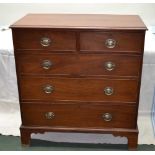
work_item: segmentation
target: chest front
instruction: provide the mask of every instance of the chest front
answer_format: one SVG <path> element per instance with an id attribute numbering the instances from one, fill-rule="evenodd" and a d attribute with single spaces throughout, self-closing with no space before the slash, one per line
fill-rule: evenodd
<path id="1" fill-rule="evenodd" d="M 110 133 L 116 135 L 126 136 L 128 139 L 128 144 L 129 148 L 136 148 L 137 144 L 138 131 L 137 126 L 137 118 L 139 99 L 142 66 L 144 41 L 146 27 L 137 16 L 115 16 L 99 15 L 93 16 L 91 22 L 86 20 L 91 18 L 89 15 L 28 15 L 18 22 L 12 25 L 14 48 L 17 74 L 18 86 L 22 120 L 21 133 L 22 144 L 29 144 L 30 140 L 30 134 L 34 132 L 58 131 L 79 132 Z M 119 23 L 114 22 L 111 26 L 111 20 L 117 18 L 120 22 L 129 17 L 128 23 L 133 20 L 136 23 L 132 27 L 126 23 Z M 110 18 L 106 24 L 98 19 Z M 60 22 L 55 23 L 58 18 L 64 20 L 63 24 Z M 31 19 L 36 17 L 36 25 Z M 81 22 L 85 16 L 86 22 Z M 99 25 L 95 24 L 96 20 L 98 20 Z M 41 25 L 42 19 L 45 23 Z"/>

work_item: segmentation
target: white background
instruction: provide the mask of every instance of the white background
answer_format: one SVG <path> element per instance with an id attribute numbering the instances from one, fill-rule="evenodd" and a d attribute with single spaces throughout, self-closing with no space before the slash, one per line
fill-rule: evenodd
<path id="1" fill-rule="evenodd" d="M 0 26 L 5 25 L 9 25 L 13 23 L 20 18 L 29 13 L 77 13 L 96 14 L 139 14 L 147 26 L 154 25 L 155 25 L 155 4 L 143 3 L 144 4 L 138 3 L 140 4 L 120 3 L 104 3 L 100 4 L 98 3 L 94 0 L 95 3 L 52 3 L 48 4 L 48 3 L 3 3 L 0 4 Z"/>
<path id="2" fill-rule="evenodd" d="M 65 2 L 68 0 L 53 0 L 53 2 L 58 2 L 53 4 L 52 3 L 48 4 L 48 0 L 41 3 L 26 3 L 27 2 L 34 2 L 34 0 L 27 0 L 25 3 L 0 3 L 0 26 L 4 26 L 4 25 L 8 26 L 23 16 L 28 13 L 72 13 L 109 14 L 139 14 L 147 26 L 155 25 L 155 4 L 142 4 L 114 3 L 108 4 L 110 3 L 104 3 L 100 4 L 98 0 L 89 0 L 89 4 L 87 0 L 83 0 L 85 3 L 79 3 L 75 0 L 73 1 L 77 3 L 59 3 L 61 2 Z M 142 87 L 140 107 L 141 119 L 139 125 L 143 125 L 145 121 L 146 125 L 141 127 L 140 128 L 140 143 L 145 144 L 155 144 L 155 140 L 153 136 L 153 131 L 152 133 L 150 129 L 151 127 L 150 112 L 151 114 L 152 99 L 155 82 L 154 83 L 155 75 L 155 61 L 154 63 L 155 58 L 154 54 L 155 50 L 152 47 L 155 41 L 151 42 L 148 38 L 148 44 L 149 50 L 145 50 L 146 56 L 149 56 L 147 60 L 147 65 L 145 62 L 143 69 L 142 83 Z M 1 71 L 1 75 L 3 74 L 3 78 L 0 79 L 4 79 L 2 83 L 4 87 L 1 87 L 1 95 L 7 96 L 5 99 L 11 98 L 11 100 L 6 103 L 6 101 L 1 103 L 2 108 L 0 108 L 0 113 L 5 115 L 1 115 L 3 122 L 0 123 L 0 130 L 3 126 L 5 133 L 6 131 L 6 126 L 8 130 L 12 127 L 17 128 L 14 130 L 19 132 L 19 127 L 11 124 L 4 120 L 4 118 L 8 118 L 13 124 L 15 121 L 20 124 L 18 120 L 20 117 L 18 106 L 19 105 L 16 101 L 16 95 L 13 101 L 14 94 L 17 95 L 13 86 L 13 84 L 16 86 L 15 70 L 12 62 L 14 59 L 7 55 L 3 55 L 0 58 L 4 58 L 0 62 L 4 64 L 0 66 L 2 67 Z M 47 134 L 43 136 L 46 139 L 58 141 L 65 140 L 73 142 L 79 140 L 80 142 L 83 137 L 83 143 L 88 141 L 92 142 L 98 141 L 103 142 L 102 140 L 106 139 L 106 137 L 103 138 L 103 136 L 97 135 L 95 137 L 91 136 L 78 135 L 72 136 L 74 135 L 55 135 L 57 134 L 51 135 Z M 1 35 L 2 37 L 0 44 L 4 46 L 7 42 L 7 48 L 11 48 L 8 45 L 8 37 L 5 43 L 5 37 Z M 118 139 L 113 139 L 112 137 L 112 142 L 118 141 Z M 151 50 L 152 51 L 150 55 L 146 52 Z M 8 93 L 13 92 L 11 97 L 10 93 L 8 98 Z M 5 80 L 9 80 L 12 84 L 8 82 Z M 17 111 L 16 115 L 12 114 Z M 146 123 L 150 122 L 150 126 Z M 20 2 L 24 2 L 24 1 L 20 0 Z M 130 0 L 131 3 L 134 0 Z M 12 104 L 14 100 L 15 104 Z M 151 64 L 149 63 L 152 59 Z M 37 0 L 38 2 L 42 0 Z M 15 2 L 14 0 L 10 2 Z M 6 0 L 3 2 L 7 2 Z M 77 1 L 81 2 L 81 0 Z M 3 113 L 1 112 L 3 109 Z M 12 40 L 9 41 L 12 42 Z M 13 134 L 13 132 L 10 133 Z"/>

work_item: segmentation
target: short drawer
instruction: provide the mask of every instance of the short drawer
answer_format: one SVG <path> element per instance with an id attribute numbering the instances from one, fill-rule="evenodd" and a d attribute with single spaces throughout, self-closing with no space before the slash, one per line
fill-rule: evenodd
<path id="1" fill-rule="evenodd" d="M 121 102 L 119 101 L 126 102 L 136 102 L 138 90 L 138 84 L 137 80 L 131 79 L 120 79 L 122 80 L 116 79 L 92 78 L 63 78 L 55 77 L 57 78 L 43 77 L 30 77 L 26 76 L 24 77 L 20 77 L 20 83 L 19 81 L 20 87 L 20 92 L 22 101 L 23 100 L 54 100 L 75 100 L 80 101 L 78 100 L 87 101 L 102 101 L 106 102 L 108 101 Z"/>
<path id="2" fill-rule="evenodd" d="M 23 125 L 32 126 L 30 125 L 37 126 L 41 126 L 62 127 L 72 127 L 83 128 L 87 127 L 102 128 L 135 128 L 136 126 L 136 108 L 135 106 L 131 106 L 117 105 L 91 105 L 87 104 L 83 105 L 79 104 L 64 104 L 54 105 L 56 104 L 47 105 L 43 103 L 41 104 L 35 104 L 31 103 L 33 104 L 22 104 L 21 112 L 22 114 L 22 119 Z"/>
<path id="3" fill-rule="evenodd" d="M 75 32 L 61 31 L 53 31 L 49 29 L 16 29 L 12 31 L 14 32 L 13 33 L 14 45 L 15 49 L 23 49 L 44 50 L 44 54 L 45 53 L 48 51 L 75 51 L 76 49 L 76 39 Z M 42 51 L 37 51 L 40 52 Z"/>
<path id="4" fill-rule="evenodd" d="M 143 50 L 144 37 L 144 33 L 136 32 L 135 33 L 131 32 L 81 32 L 80 35 L 80 50 L 84 52 L 90 51 L 108 52 L 108 51 L 111 52 L 136 52 L 141 53 Z"/>
<path id="5" fill-rule="evenodd" d="M 70 76 L 74 75 L 89 76 L 120 76 L 138 76 L 139 74 L 141 62 L 141 58 L 140 56 L 132 55 L 128 55 L 106 54 L 102 54 L 98 55 L 92 54 L 83 54 L 79 55 L 73 54 L 46 54 L 42 55 L 36 54 L 19 54 L 20 52 L 16 55 L 16 61 L 18 70 L 20 74 L 43 74 L 48 75 L 46 74 L 57 75 L 65 75 Z"/>

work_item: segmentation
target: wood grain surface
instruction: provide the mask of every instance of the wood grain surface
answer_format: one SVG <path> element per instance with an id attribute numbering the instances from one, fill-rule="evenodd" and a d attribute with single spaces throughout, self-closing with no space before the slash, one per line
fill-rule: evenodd
<path id="1" fill-rule="evenodd" d="M 130 79 L 120 79 L 122 80 L 117 79 L 113 79 L 93 78 L 63 78 L 55 77 L 57 78 L 41 77 L 32 77 L 26 76 L 20 78 L 20 91 L 22 99 L 23 100 L 54 100 L 73 100 L 82 101 L 106 101 L 104 102 L 113 101 L 132 102 L 136 102 L 138 89 L 138 84 L 137 80 Z M 46 94 L 43 89 L 48 85 L 50 85 L 54 87 L 54 91 L 50 94 Z M 114 91 L 112 95 L 105 95 L 104 90 L 107 87 L 111 87 Z"/>
<path id="2" fill-rule="evenodd" d="M 120 76 L 125 76 L 129 77 L 133 76 L 138 77 L 140 73 L 139 73 L 141 61 L 141 57 L 137 55 L 130 55 L 108 54 L 103 54 L 99 55 L 93 54 L 44 54 L 33 54 L 33 51 L 29 52 L 20 51 L 16 56 L 16 58 L 18 62 L 18 66 L 19 74 L 24 75 L 30 74 L 31 75 L 49 75 L 72 76 L 70 77 L 77 76 L 115 76 L 113 77 Z M 111 62 L 115 64 L 114 70 L 108 71 L 105 66 L 107 62 Z M 52 65 L 49 69 L 45 69 L 43 68 L 43 64 L 45 60 L 51 61 Z"/>
<path id="3" fill-rule="evenodd" d="M 139 16 L 135 15 L 116 15 L 92 14 L 28 14 L 23 18 L 19 20 L 10 27 L 15 28 L 32 28 L 30 27 L 39 28 L 64 28 L 77 28 L 88 29 L 90 28 L 97 29 L 135 29 L 145 30 L 147 28 L 146 27 L 142 21 Z"/>
<path id="4" fill-rule="evenodd" d="M 12 29 L 16 68 L 20 105 L 21 111 L 22 125 L 20 129 L 21 133 L 21 142 L 25 145 L 30 145 L 31 133 L 40 133 L 57 131 L 66 132 L 88 132 L 113 134 L 117 136 L 126 136 L 128 139 L 128 149 L 136 149 L 138 137 L 137 121 L 142 69 L 144 45 L 145 33 L 146 27 L 138 15 L 114 15 L 90 14 L 29 14 L 10 26 Z M 105 62 L 111 62 L 116 65 L 113 70 L 109 71 L 105 68 Z M 41 40 L 46 37 L 51 41 L 48 47 L 41 46 Z M 43 69 L 43 63 L 46 59 L 52 63 L 50 69 Z M 106 121 L 102 118 L 104 113 L 109 113 L 113 116 L 111 121 Z M 113 95 L 106 95 L 104 90 L 107 86 L 113 89 Z M 45 86 L 50 85 L 55 89 L 49 94 L 45 93 Z M 111 39 L 115 42 L 115 46 L 109 48 L 107 45 L 107 39 Z M 47 112 L 54 112 L 54 119 L 48 119 L 45 116 Z"/>
<path id="5" fill-rule="evenodd" d="M 87 127 L 102 128 L 131 128 L 136 128 L 136 110 L 135 106 L 131 106 L 117 105 L 118 106 L 111 105 L 105 104 L 107 105 L 94 105 L 96 106 L 86 104 L 82 105 L 76 104 L 62 104 L 56 105 L 54 104 L 46 105 L 45 106 L 43 102 L 42 105 L 32 104 L 24 104 L 22 105 L 23 121 L 23 125 L 36 126 L 42 126 L 73 127 L 78 127 L 83 128 Z M 104 113 L 109 113 L 113 116 L 111 121 L 105 121 L 103 117 Z M 47 119 L 45 115 L 46 115 L 47 112 L 53 112 L 55 116 L 51 119 Z"/>

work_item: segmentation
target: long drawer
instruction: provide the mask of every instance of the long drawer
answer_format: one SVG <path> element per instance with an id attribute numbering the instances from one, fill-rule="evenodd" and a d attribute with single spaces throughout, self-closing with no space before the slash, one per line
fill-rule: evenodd
<path id="1" fill-rule="evenodd" d="M 102 54 L 98 55 L 92 54 L 83 54 L 79 55 L 73 54 L 28 54 L 25 52 L 19 52 L 16 56 L 17 63 L 17 67 L 20 74 L 39 74 L 66 75 L 73 75 L 92 76 L 99 76 L 103 75 L 108 76 L 138 76 L 139 74 L 141 62 L 141 57 L 136 55 L 132 55 Z"/>
<path id="2" fill-rule="evenodd" d="M 102 128 L 135 128 L 136 126 L 136 107 L 130 105 L 126 106 L 122 105 L 90 105 L 86 104 L 82 105 L 76 104 L 61 104 L 57 105 L 53 104 L 50 105 L 40 104 L 37 105 L 32 103 L 33 104 L 22 104 L 21 109 L 23 125 L 30 126 L 47 126 L 56 127 L 54 126 L 61 127 L 76 127 L 83 128 L 87 127 Z"/>
<path id="3" fill-rule="evenodd" d="M 103 102 L 111 101 L 120 102 L 118 101 L 125 102 L 135 102 L 137 98 L 138 87 L 138 83 L 137 80 L 131 79 L 115 79 L 93 78 L 64 78 L 58 77 L 54 78 L 50 77 L 37 77 L 21 76 L 19 79 L 21 100 L 73 100 L 94 101 L 105 101 Z"/>

